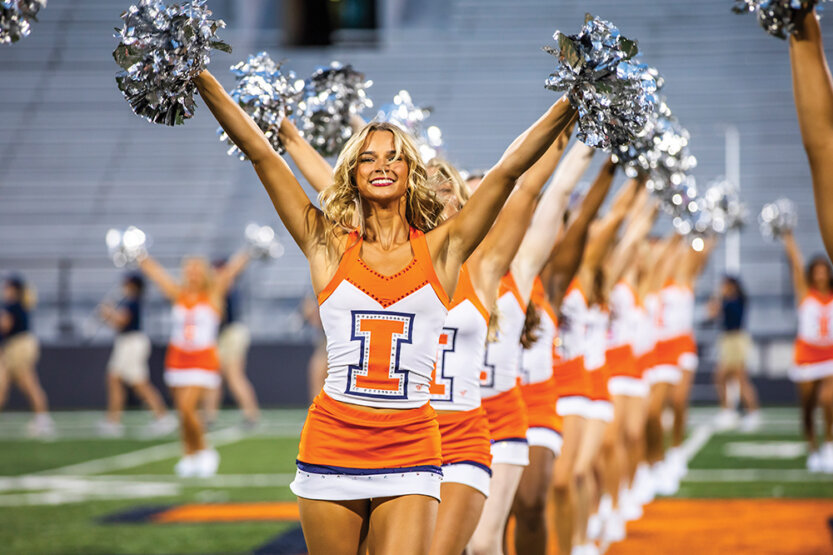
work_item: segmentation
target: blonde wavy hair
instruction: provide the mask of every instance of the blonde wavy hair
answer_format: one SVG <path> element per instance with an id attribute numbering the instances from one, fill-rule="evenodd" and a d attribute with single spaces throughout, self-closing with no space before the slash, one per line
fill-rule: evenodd
<path id="1" fill-rule="evenodd" d="M 371 133 L 378 131 L 386 131 L 392 133 L 397 157 L 402 156 L 408 165 L 408 178 L 406 216 L 409 225 L 423 232 L 433 230 L 440 222 L 444 206 L 427 183 L 427 171 L 413 139 L 404 131 L 393 124 L 382 122 L 371 122 L 351 137 L 342 150 L 336 162 L 333 184 L 319 194 L 319 200 L 324 216 L 338 228 L 347 231 L 358 229 L 364 234 L 364 216 L 361 199 L 355 179 L 355 172 L 362 147 Z"/>
<path id="2" fill-rule="evenodd" d="M 450 183 L 455 194 L 460 204 L 461 209 L 471 196 L 471 192 L 459 172 L 451 163 L 444 159 L 439 157 L 434 157 L 427 164 L 427 170 L 435 170 L 435 173 L 429 178 L 432 183 L 438 185 L 446 182 Z"/>

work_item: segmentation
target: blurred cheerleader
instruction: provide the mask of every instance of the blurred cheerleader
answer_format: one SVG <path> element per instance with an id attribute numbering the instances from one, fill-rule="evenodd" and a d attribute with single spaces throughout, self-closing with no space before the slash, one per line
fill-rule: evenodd
<path id="1" fill-rule="evenodd" d="M 141 307 L 145 284 L 140 274 L 128 274 L 122 282 L 123 297 L 116 306 L 104 302 L 99 308 L 100 318 L 113 328 L 116 334 L 110 358 L 107 364 L 107 380 L 108 402 L 107 418 L 98 426 L 101 435 L 119 437 L 125 432 L 121 419 L 126 399 L 124 387 L 130 387 L 135 393 L 152 411 L 155 419 L 150 428 L 151 435 L 163 435 L 172 432 L 176 427 L 176 419 L 169 415 L 166 407 L 157 389 L 151 384 L 148 364 L 151 348 L 150 340 L 141 330 Z"/>
<path id="2" fill-rule="evenodd" d="M 810 8 L 801 16 L 796 26 L 796 32 L 789 37 L 793 88 L 800 129 L 805 150 L 808 156 L 813 183 L 815 202 L 822 238 L 827 249 L 828 256 L 833 256 L 833 83 L 824 50 L 819 22 L 815 10 Z"/>
<path id="3" fill-rule="evenodd" d="M 30 330 L 30 313 L 36 303 L 35 291 L 19 276 L 11 276 L 3 282 L 3 303 L 0 309 L 0 409 L 4 405 L 7 398 L 9 383 L 13 382 L 26 397 L 35 415 L 27 427 L 27 433 L 34 437 L 46 437 L 54 435 L 54 424 L 48 412 L 48 402 L 37 375 L 36 368 L 40 353 L 38 340 Z"/>
<path id="4" fill-rule="evenodd" d="M 139 267 L 144 274 L 157 285 L 168 300 L 172 303 L 170 340 L 165 360 L 164 380 L 172 392 L 175 406 L 179 414 L 184 455 L 175 466 L 176 474 L 185 477 L 193 476 L 206 477 L 215 475 L 219 462 L 219 454 L 207 445 L 201 420 L 198 411 L 199 404 L 208 391 L 216 389 L 221 386 L 220 362 L 217 350 L 217 338 L 224 307 L 224 300 L 237 275 L 242 271 L 248 260 L 248 255 L 241 253 L 236 255 L 216 273 L 204 257 L 186 257 L 182 263 L 182 278 L 179 282 L 154 259 L 148 256 L 140 260 Z"/>
<path id="5" fill-rule="evenodd" d="M 486 234 L 518 178 L 544 153 L 575 115 L 566 99 L 561 99 L 512 144 L 458 215 L 440 224 L 443 205 L 426 185 L 427 172 L 412 139 L 397 127 L 379 122 L 367 125 L 347 142 L 336 164 L 334 181 L 321 195 L 322 211 L 315 208 L 282 158 L 273 149 L 259 129 L 206 70 L 195 80 L 201 95 L 226 132 L 251 161 L 287 229 L 307 257 L 327 339 L 328 373 L 324 388 L 310 408 L 299 445 L 298 470 L 291 489 L 298 496 L 302 526 L 310 553 L 356 553 L 365 542 L 372 553 L 428 553 L 440 496 L 442 455 L 438 424 L 429 402 L 431 377 L 442 329 L 461 267 Z"/>
<path id="6" fill-rule="evenodd" d="M 833 269 L 828 259 L 822 256 L 813 257 L 805 268 L 802 254 L 792 234 L 788 233 L 782 237 L 791 269 L 798 315 L 798 327 L 795 348 L 795 365 L 791 368 L 790 377 L 797 385 L 801 405 L 803 429 L 809 448 L 806 467 L 812 472 L 833 473 Z M 824 442 L 820 450 L 815 434 L 814 416 L 816 406 L 822 409 L 824 420 Z"/>

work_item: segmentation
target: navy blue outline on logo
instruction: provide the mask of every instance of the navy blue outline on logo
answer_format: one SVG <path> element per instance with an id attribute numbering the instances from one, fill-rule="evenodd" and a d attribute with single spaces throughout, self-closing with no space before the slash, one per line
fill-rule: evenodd
<path id="1" fill-rule="evenodd" d="M 440 374 L 439 378 L 448 381 L 448 387 L 450 391 L 450 398 L 446 399 L 438 395 L 430 395 L 430 400 L 438 402 L 454 402 L 454 376 L 445 376 L 446 354 L 456 351 L 456 340 L 459 328 L 450 328 L 444 327 L 442 331 L 452 339 L 446 343 L 446 349 L 441 344 L 439 348 L 441 354 L 438 358 L 441 363 Z M 450 343 L 450 348 L 447 347 Z"/>
<path id="2" fill-rule="evenodd" d="M 359 365 L 348 365 L 348 373 L 345 394 L 369 398 L 390 399 L 408 399 L 409 369 L 400 369 L 399 362 L 401 351 L 401 344 L 412 344 L 413 324 L 416 314 L 385 311 L 361 310 L 351 310 L 351 341 L 360 341 L 359 352 Z M 391 338 L 396 355 L 392 370 L 396 374 L 401 374 L 400 378 L 403 394 L 393 393 L 388 394 L 378 393 L 369 393 L 350 390 L 353 379 L 354 371 L 369 370 L 369 365 L 365 358 L 365 335 L 356 335 L 357 317 L 370 315 L 383 317 L 378 319 L 391 321 L 393 316 L 407 319 L 406 329 L 407 333 L 407 338 Z"/>

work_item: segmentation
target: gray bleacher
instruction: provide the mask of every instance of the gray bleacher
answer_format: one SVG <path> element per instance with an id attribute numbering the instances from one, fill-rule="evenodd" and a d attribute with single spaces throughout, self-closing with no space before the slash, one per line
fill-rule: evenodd
<path id="1" fill-rule="evenodd" d="M 626 36 L 638 38 L 645 61 L 658 67 L 666 78 L 665 94 L 678 117 L 692 131 L 692 149 L 700 161 L 695 175 L 702 185 L 724 173 L 724 128 L 736 125 L 741 137 L 741 184 L 753 221 L 742 234 L 742 275 L 753 298 L 750 326 L 759 337 L 789 335 L 793 326 L 790 282 L 780 247 L 761 240 L 754 219 L 763 202 L 787 195 L 797 203 L 800 217 L 799 242 L 808 254 L 821 250 L 812 203 L 808 170 L 795 119 L 786 43 L 765 35 L 751 16 L 732 15 L 727 0 L 684 2 L 673 0 L 517 0 L 381 1 L 384 25 L 376 48 L 347 43 L 331 48 L 278 48 L 280 32 L 270 23 L 281 10 L 272 5 L 257 32 L 235 28 L 238 5 L 229 0 L 210 6 L 230 24 L 223 36 L 240 47 L 232 56 L 216 53 L 211 68 L 228 88 L 234 82 L 225 68 L 250 53 L 264 48 L 302 76 L 333 59 L 353 64 L 375 82 L 370 94 L 378 105 L 388 102 L 399 89 L 408 89 L 417 103 L 436 108 L 431 120 L 442 129 L 450 159 L 465 168 L 485 168 L 498 159 L 504 147 L 557 98 L 542 86 L 554 60 L 540 50 L 556 28 L 576 32 L 587 10 L 614 21 Z M 215 136 L 215 122 L 201 101 L 195 118 L 176 128 L 152 125 L 134 116 L 115 86 L 112 30 L 127 3 L 104 0 L 52 1 L 28 38 L 0 49 L 0 272 L 19 270 L 37 285 L 42 303 L 35 319 L 40 336 L 58 342 L 71 323 L 76 327 L 120 276 L 107 259 L 102 239 L 108 227 L 140 226 L 153 237 L 152 253 L 173 270 L 185 253 L 226 256 L 241 244 L 243 227 L 250 221 L 273 224 L 290 242 L 249 166 L 227 155 Z M 302 327 L 296 311 L 298 299 L 309 291 L 306 263 L 297 248 L 287 243 L 287 254 L 276 262 L 254 263 L 243 279 L 246 317 L 259 338 L 298 338 Z M 709 295 L 724 268 L 722 246 L 698 287 L 701 299 Z M 165 335 L 165 305 L 154 292 L 148 326 L 156 337 Z M 829 36 L 833 15 L 821 21 Z"/>

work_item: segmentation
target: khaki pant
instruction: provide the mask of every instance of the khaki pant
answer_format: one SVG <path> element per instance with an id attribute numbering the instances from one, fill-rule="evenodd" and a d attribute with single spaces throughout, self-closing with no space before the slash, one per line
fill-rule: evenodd
<path id="1" fill-rule="evenodd" d="M 230 363 L 237 361 L 245 360 L 250 343 L 250 332 L 244 324 L 236 322 L 230 324 L 223 329 L 218 338 L 218 354 L 223 372 Z"/>
<path id="2" fill-rule="evenodd" d="M 136 331 L 118 335 L 115 340 L 113 350 L 107 365 L 109 373 L 116 376 L 129 385 L 134 385 L 147 382 L 149 378 L 148 360 L 150 355 L 151 346 L 148 337 L 142 332 Z"/>
<path id="3" fill-rule="evenodd" d="M 2 345 L 0 370 L 4 369 L 10 376 L 15 377 L 29 371 L 35 367 L 39 358 L 40 353 L 39 344 L 37 338 L 29 332 L 23 332 L 6 339 Z"/>
<path id="4" fill-rule="evenodd" d="M 718 344 L 719 364 L 725 367 L 729 366 L 734 367 L 743 366 L 746 364 L 748 353 L 752 343 L 750 337 L 746 332 L 738 330 L 725 332 L 721 335 Z"/>

